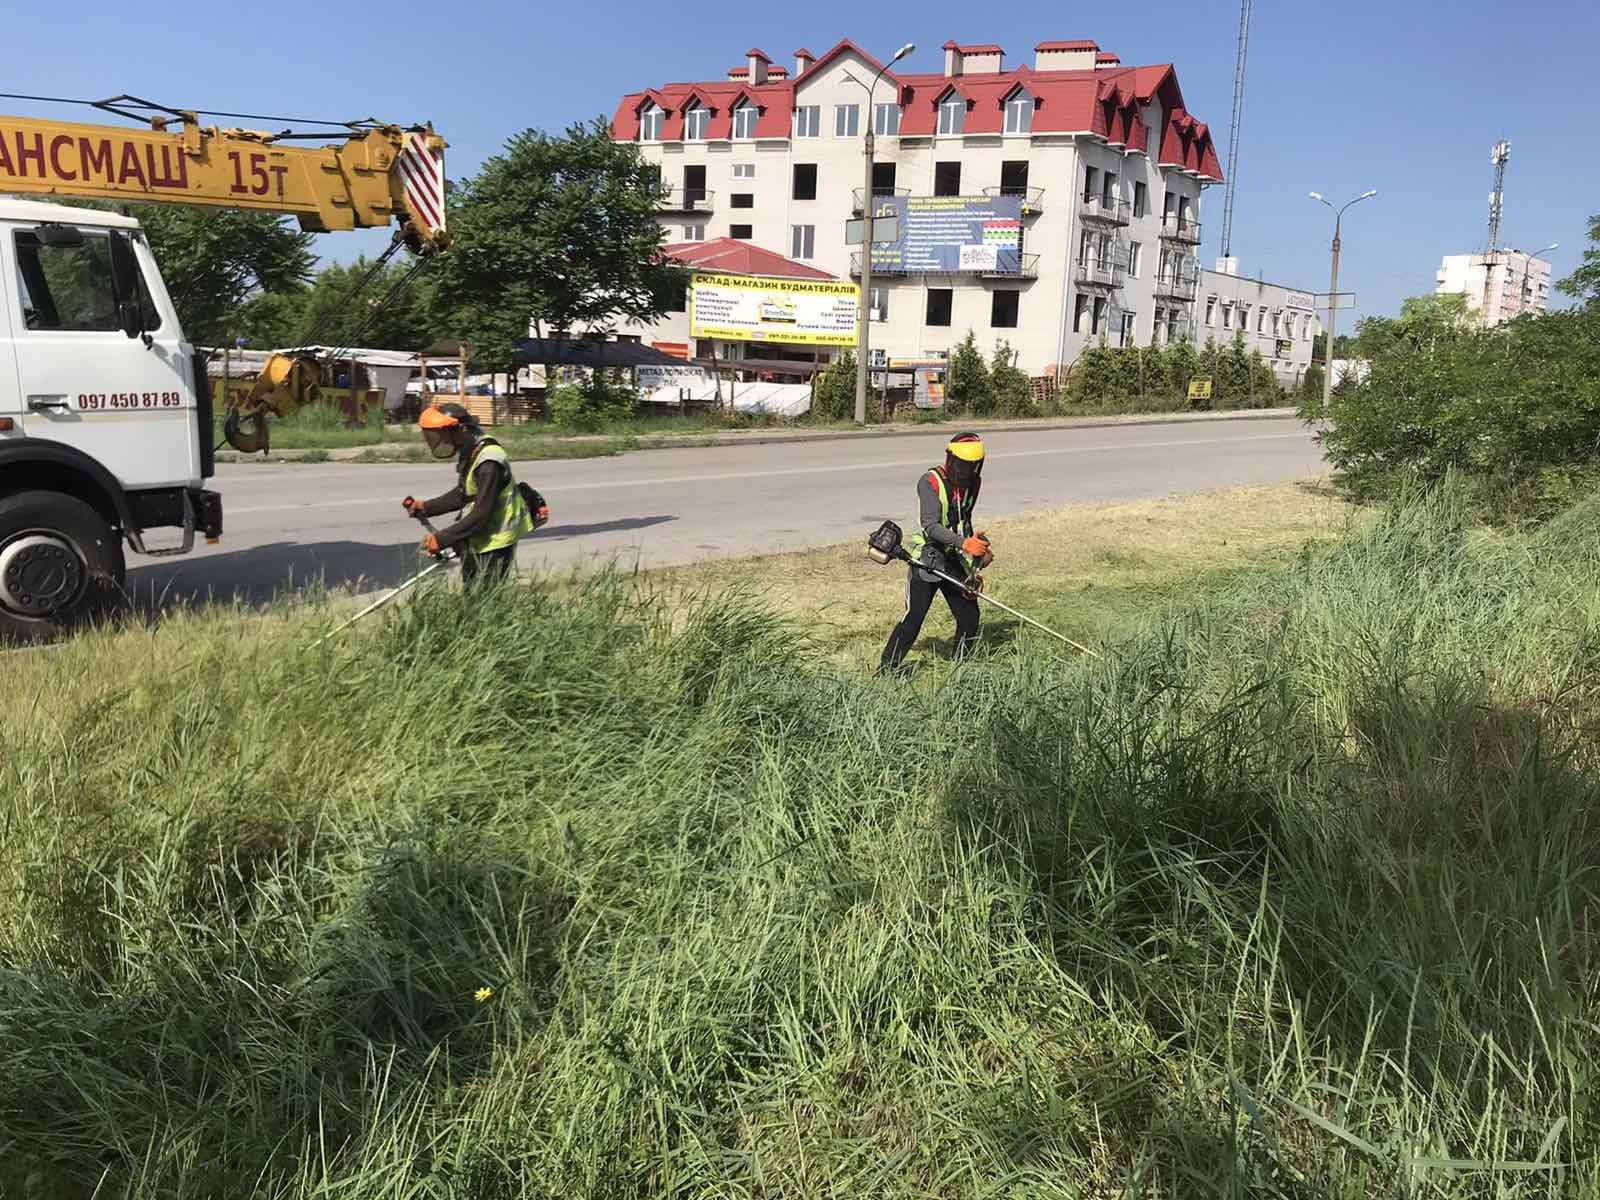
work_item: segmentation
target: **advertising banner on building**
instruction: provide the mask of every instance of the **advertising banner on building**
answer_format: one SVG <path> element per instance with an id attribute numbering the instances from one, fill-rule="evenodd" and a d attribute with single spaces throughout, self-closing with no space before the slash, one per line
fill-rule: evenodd
<path id="1" fill-rule="evenodd" d="M 898 219 L 899 239 L 877 244 L 871 248 L 874 269 L 919 273 L 1021 273 L 1021 196 L 977 196 L 923 197 L 885 196 L 874 197 L 874 217 L 892 215 Z"/>
<path id="2" fill-rule="evenodd" d="M 856 343 L 860 287 L 850 282 L 696 273 L 691 283 L 690 302 L 691 333 L 697 338 L 813 345 L 850 346 Z"/>

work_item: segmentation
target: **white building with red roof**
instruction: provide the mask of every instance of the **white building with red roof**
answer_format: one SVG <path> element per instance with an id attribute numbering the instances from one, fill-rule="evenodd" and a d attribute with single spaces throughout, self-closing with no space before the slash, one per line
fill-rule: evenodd
<path id="1" fill-rule="evenodd" d="M 1092 343 L 1141 344 L 1200 333 L 1199 215 L 1203 189 L 1223 178 L 1210 128 L 1188 111 L 1173 65 L 1127 66 L 1091 41 L 1041 41 L 1030 63 L 1008 64 L 1001 46 L 945 44 L 940 73 L 892 71 L 847 39 L 820 56 L 798 50 L 789 70 L 755 47 L 723 79 L 650 86 L 623 96 L 612 119 L 613 137 L 637 143 L 646 159 L 658 165 L 666 189 L 659 216 L 674 247 L 723 239 L 746 243 L 838 278 L 858 276 L 860 247 L 846 244 L 846 222 L 862 210 L 864 123 L 876 133 L 872 187 L 875 210 L 925 197 L 999 199 L 1020 216 L 1020 247 L 1011 256 L 976 255 L 939 270 L 873 261 L 873 358 L 918 358 L 948 350 L 971 330 L 985 351 L 1005 338 L 1029 374 L 1045 375 Z M 870 113 L 867 88 L 882 69 Z"/>

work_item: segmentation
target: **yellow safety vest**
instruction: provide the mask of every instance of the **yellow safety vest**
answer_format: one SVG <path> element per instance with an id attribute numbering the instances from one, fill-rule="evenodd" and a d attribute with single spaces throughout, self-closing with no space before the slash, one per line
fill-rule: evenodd
<path id="1" fill-rule="evenodd" d="M 504 480 L 486 527 L 467 539 L 467 547 L 471 553 L 486 553 L 512 546 L 522 537 L 534 530 L 535 525 L 513 477 L 508 456 L 502 447 L 492 439 L 484 438 L 476 447 L 468 464 L 462 492 L 470 503 L 478 493 L 477 468 L 485 462 L 496 462 L 502 467 Z"/>
<path id="2" fill-rule="evenodd" d="M 947 487 L 942 470 L 931 469 L 928 477 L 933 481 L 940 504 L 940 523 L 954 532 L 960 532 L 965 521 L 969 520 L 975 501 L 974 489 L 968 489 L 964 492 L 959 510 L 952 515 Z M 911 548 L 914 557 L 920 559 L 927 540 L 920 527 L 912 539 Z M 946 554 L 955 556 L 964 570 L 970 571 L 970 560 L 963 550 L 941 547 Z"/>

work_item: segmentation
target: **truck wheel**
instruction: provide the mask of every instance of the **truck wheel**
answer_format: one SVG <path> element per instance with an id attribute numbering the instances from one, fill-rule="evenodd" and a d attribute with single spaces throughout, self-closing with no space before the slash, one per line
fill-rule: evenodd
<path id="1" fill-rule="evenodd" d="M 120 598 L 125 578 L 125 561 L 120 540 L 98 512 L 76 497 L 48 491 L 24 491 L 0 499 L 0 638 L 28 641 L 42 641 L 65 629 L 110 610 Z"/>

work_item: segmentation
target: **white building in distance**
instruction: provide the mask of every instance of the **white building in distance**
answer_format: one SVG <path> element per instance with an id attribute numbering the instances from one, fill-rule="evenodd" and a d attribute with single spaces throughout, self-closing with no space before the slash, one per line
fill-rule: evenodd
<path id="1" fill-rule="evenodd" d="M 614 138 L 635 142 L 667 186 L 659 215 L 670 244 L 731 237 L 845 279 L 859 274 L 859 248 L 846 243 L 846 222 L 862 208 L 864 122 L 871 122 L 877 141 L 871 189 L 875 211 L 919 201 L 925 214 L 968 197 L 976 209 L 988 198 L 1013 216 L 984 225 L 1008 249 L 997 261 L 978 244 L 930 269 L 927 260 L 874 265 L 870 302 L 874 360 L 937 358 L 972 331 L 984 353 L 1005 338 L 1030 376 L 1054 375 L 1090 344 L 1147 344 L 1209 333 L 1197 308 L 1203 294 L 1241 303 L 1233 289 L 1260 286 L 1244 278 L 1213 286 L 1198 266 L 1201 192 L 1223 178 L 1209 128 L 1189 113 L 1172 64 L 1130 67 L 1091 41 L 1042 41 L 1029 64 L 1007 65 L 1000 46 L 946 44 L 941 73 L 883 73 L 867 111 L 867 88 L 883 65 L 846 39 L 819 57 L 797 50 L 792 73 L 755 48 L 723 79 L 645 87 L 622 98 L 611 123 Z M 1286 341 L 1311 347 L 1301 309 L 1282 297 L 1250 301 L 1247 336 L 1259 340 L 1293 327 Z"/>
<path id="2" fill-rule="evenodd" d="M 1469 312 L 1476 323 L 1484 327 L 1492 327 L 1529 312 L 1544 312 L 1548 306 L 1552 268 L 1550 262 L 1518 250 L 1499 250 L 1491 254 L 1445 255 L 1436 276 L 1436 294 L 1465 294 Z"/>

